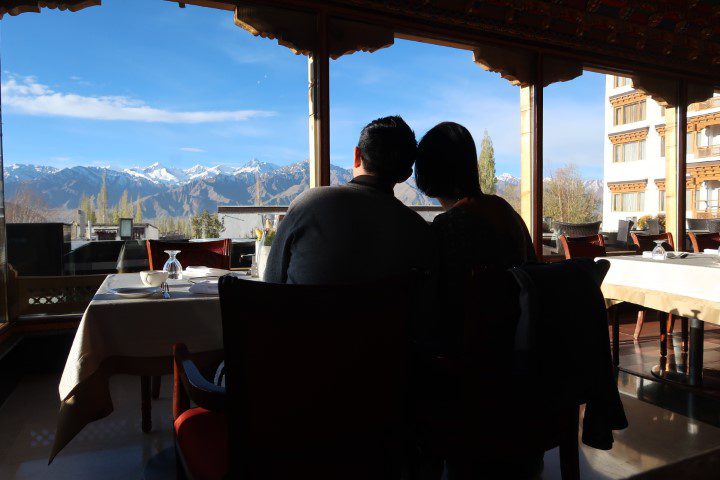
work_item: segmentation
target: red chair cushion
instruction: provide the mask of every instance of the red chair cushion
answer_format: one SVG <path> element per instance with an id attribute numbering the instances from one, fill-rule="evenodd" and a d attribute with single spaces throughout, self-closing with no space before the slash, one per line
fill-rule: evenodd
<path id="1" fill-rule="evenodd" d="M 228 439 L 226 417 L 224 413 L 210 411 L 197 407 L 185 411 L 175 420 L 174 425 L 178 447 L 181 452 L 191 476 L 196 480 L 221 480 L 229 469 L 228 456 Z"/>

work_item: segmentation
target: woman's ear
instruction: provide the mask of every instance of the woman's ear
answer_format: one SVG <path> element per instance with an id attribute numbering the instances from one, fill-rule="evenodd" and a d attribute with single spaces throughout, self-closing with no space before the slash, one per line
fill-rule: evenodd
<path id="1" fill-rule="evenodd" d="M 360 149 L 356 146 L 354 150 L 354 160 L 353 167 L 356 168 L 360 168 L 362 164 L 362 157 Z"/>

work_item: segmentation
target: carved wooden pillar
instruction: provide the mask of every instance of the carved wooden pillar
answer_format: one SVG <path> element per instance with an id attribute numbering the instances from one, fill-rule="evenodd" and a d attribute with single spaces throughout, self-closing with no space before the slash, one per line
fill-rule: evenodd
<path id="1" fill-rule="evenodd" d="M 308 56 L 309 94 L 309 137 L 310 153 L 309 157 L 310 177 L 310 187 L 325 186 L 330 185 L 330 147 L 329 86 L 330 76 L 329 72 L 328 21 L 326 13 L 322 12 L 317 15 L 317 38 L 316 47 Z"/>
<path id="2" fill-rule="evenodd" d="M 666 186 L 666 231 L 671 232 L 674 238 L 676 249 L 683 250 L 685 242 L 686 199 L 687 115 L 687 84 L 681 80 L 678 85 L 676 106 L 668 106 L 665 111 L 665 118 L 666 128 L 665 132 Z"/>
<path id="3" fill-rule="evenodd" d="M 538 259 L 542 258 L 543 245 L 542 240 L 543 209 L 542 204 L 543 186 L 542 182 L 543 174 L 543 60 L 542 56 L 538 54 L 536 75 L 534 84 L 527 86 L 521 86 L 520 95 L 520 118 L 521 126 L 520 130 L 521 152 L 521 187 L 520 199 L 521 215 L 530 232 Z"/>

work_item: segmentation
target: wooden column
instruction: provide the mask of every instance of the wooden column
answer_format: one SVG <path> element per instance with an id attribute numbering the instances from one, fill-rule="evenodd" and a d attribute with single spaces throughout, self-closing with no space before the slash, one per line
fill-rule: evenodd
<path id="1" fill-rule="evenodd" d="M 521 215 L 530 232 L 538 259 L 542 258 L 542 227 L 543 217 L 542 213 L 543 173 L 543 63 L 542 56 L 538 54 L 535 85 L 521 86 L 520 95 L 520 120 L 521 164 L 520 199 Z"/>
<path id="2" fill-rule="evenodd" d="M 665 139 L 666 157 L 666 231 L 671 232 L 674 238 L 676 250 L 683 250 L 685 242 L 686 200 L 687 117 L 687 84 L 683 81 L 679 81 L 676 100 L 677 106 L 669 107 L 665 109 L 666 123 Z"/>
<path id="3" fill-rule="evenodd" d="M 319 12 L 317 18 L 317 34 L 316 49 L 308 56 L 309 94 L 309 103 L 310 187 L 325 186 L 330 185 L 330 150 L 329 85 L 330 78 L 329 69 L 328 36 L 328 18 L 326 12 Z"/>

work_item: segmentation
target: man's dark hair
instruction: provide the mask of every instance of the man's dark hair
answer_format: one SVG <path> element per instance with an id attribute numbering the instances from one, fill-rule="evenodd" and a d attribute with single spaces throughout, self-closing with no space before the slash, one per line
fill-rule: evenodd
<path id="1" fill-rule="evenodd" d="M 362 158 L 363 165 L 367 172 L 397 183 L 405 181 L 412 173 L 412 167 L 416 157 L 417 149 L 417 142 L 414 132 L 400 116 L 390 116 L 374 120 L 364 127 L 360 135 L 358 145 Z"/>
<path id="2" fill-rule="evenodd" d="M 418 154 L 415 167 L 416 182 L 419 189 L 426 195 L 433 197 L 443 197 L 457 199 L 481 194 L 477 161 L 477 153 L 475 143 L 469 131 L 461 125 L 453 122 L 442 122 L 434 127 L 425 134 L 418 145 Z"/>

